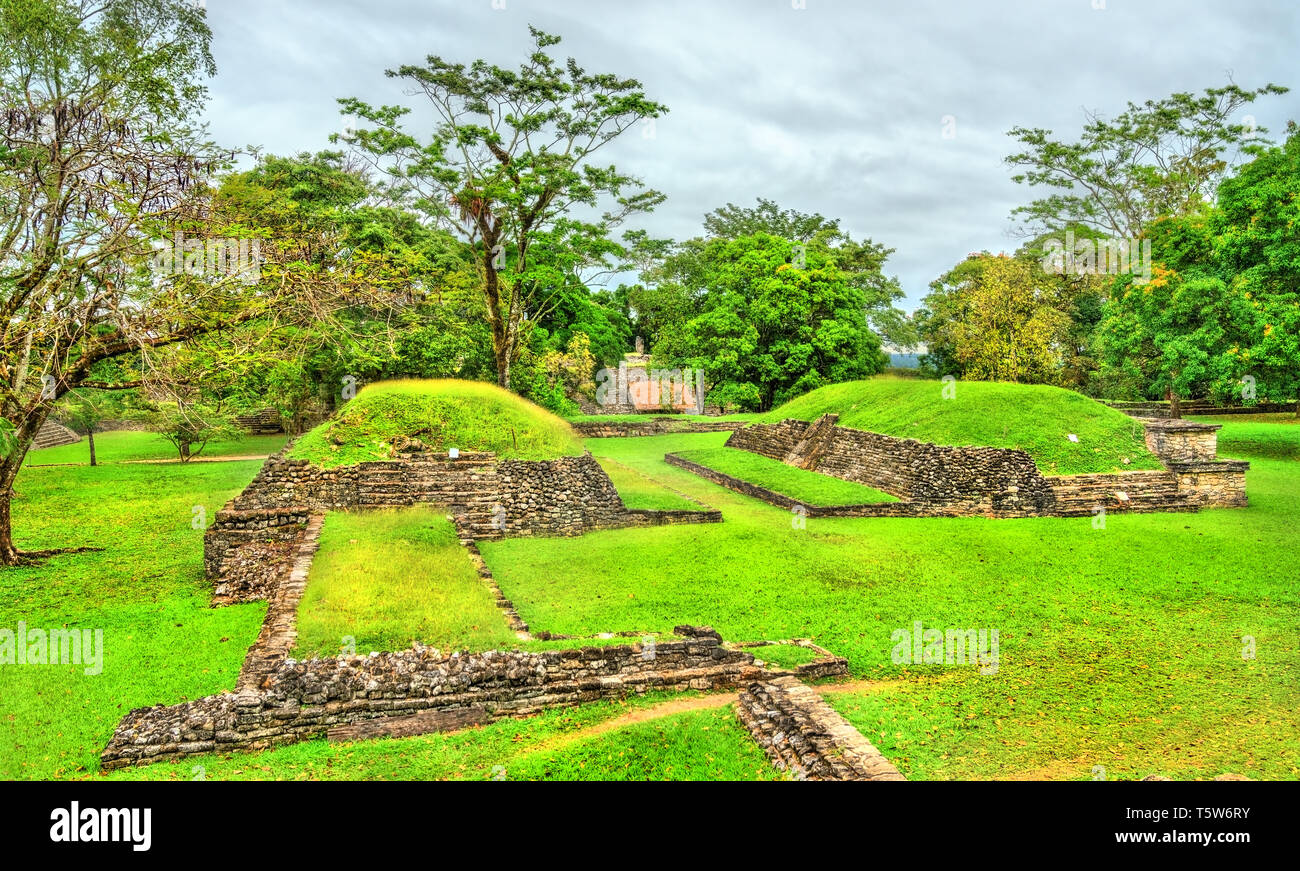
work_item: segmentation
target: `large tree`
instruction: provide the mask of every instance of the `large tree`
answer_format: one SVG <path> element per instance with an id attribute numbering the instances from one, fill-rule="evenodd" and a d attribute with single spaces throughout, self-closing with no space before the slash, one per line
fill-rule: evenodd
<path id="1" fill-rule="evenodd" d="M 920 333 L 929 350 L 922 363 L 937 374 L 978 380 L 1060 384 L 1066 359 L 1070 354 L 1070 286 L 1044 273 L 1038 261 L 1026 256 L 993 255 L 986 252 L 972 255 L 931 284 L 931 289 L 917 315 Z"/>
<path id="2" fill-rule="evenodd" d="M 36 434 L 61 396 L 76 388 L 128 388 L 148 377 L 157 350 L 198 337 L 259 323 L 267 330 L 292 319 L 328 318 L 327 290 L 345 285 L 355 268 L 344 258 L 324 269 L 302 261 L 297 239 L 263 238 L 260 263 L 245 255 L 240 272 L 230 268 L 230 237 L 245 236 L 244 255 L 252 250 L 251 230 L 212 200 L 207 182 L 227 160 L 190 123 L 205 104 L 204 77 L 214 72 L 203 10 L 185 0 L 10 0 L 0 5 L 0 367 L 0 432 L 5 446 L 0 461 L 0 563 L 13 564 L 36 555 L 20 553 L 11 536 L 12 486 Z M 174 246 L 179 233 L 181 251 L 149 253 L 152 240 Z"/>
<path id="3" fill-rule="evenodd" d="M 877 336 L 868 328 L 864 315 L 865 294 L 824 248 L 798 249 L 792 241 L 762 233 L 731 239 L 712 239 L 700 251 L 699 287 L 693 291 L 694 316 L 665 328 L 653 348 L 657 365 L 687 366 L 704 370 L 712 401 L 765 411 L 790 398 L 831 383 L 866 377 L 883 371 L 886 361 Z"/>
<path id="4" fill-rule="evenodd" d="M 1023 149 L 1005 159 L 1019 170 L 1012 180 L 1051 191 L 1049 195 L 1012 211 L 1028 223 L 1031 232 L 1060 231 L 1071 226 L 1091 227 L 1118 240 L 1143 238 L 1149 224 L 1158 218 L 1194 213 L 1211 197 L 1239 152 L 1251 152 L 1254 138 L 1265 131 L 1237 116 L 1240 110 L 1261 96 L 1285 94 L 1288 89 L 1272 84 L 1250 91 L 1231 83 L 1221 88 L 1207 88 L 1203 94 L 1179 93 L 1138 105 L 1133 103 L 1112 119 L 1089 113 L 1079 140 L 1072 142 L 1055 138 L 1051 129 L 1017 127 L 1008 132 Z"/>
<path id="5" fill-rule="evenodd" d="M 509 388 L 511 368 L 523 348 L 530 321 L 544 315 L 584 268 L 605 268 L 619 248 L 610 241 L 610 231 L 632 214 L 653 209 L 664 197 L 611 165 L 598 166 L 593 158 L 606 145 L 641 122 L 659 118 L 667 108 L 646 98 L 639 81 L 605 73 L 589 73 L 572 59 L 560 63 L 547 51 L 561 39 L 531 27 L 534 49 L 516 71 L 478 60 L 468 66 L 431 55 L 424 65 L 407 65 L 386 72 L 425 96 L 436 120 L 432 135 L 416 136 L 400 126 L 409 109 L 401 106 L 373 106 L 354 98 L 339 100 L 343 112 L 373 126 L 350 130 L 343 138 L 390 176 L 392 196 L 406 200 L 477 247 L 483 273 L 483 290 L 492 336 L 498 383 Z"/>
<path id="6" fill-rule="evenodd" d="M 1218 208 L 1210 217 L 1210 228 L 1214 236 L 1214 258 L 1233 276 L 1232 281 L 1251 301 L 1257 318 L 1243 374 L 1254 378 L 1259 397 L 1280 401 L 1300 400 L 1300 127 L 1291 121 L 1288 139 L 1281 147 L 1270 148 L 1220 186 Z M 1295 412 L 1300 418 L 1300 402 Z M 1242 391 L 1249 396 L 1245 383 Z"/>

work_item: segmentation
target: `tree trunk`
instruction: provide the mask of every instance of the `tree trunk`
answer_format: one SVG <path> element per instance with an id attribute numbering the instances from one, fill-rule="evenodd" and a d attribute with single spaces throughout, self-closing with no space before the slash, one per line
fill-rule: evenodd
<path id="1" fill-rule="evenodd" d="M 188 463 L 191 457 L 190 444 L 189 442 L 182 441 L 178 443 L 178 449 L 180 457 L 180 461 L 183 463 Z"/>
<path id="2" fill-rule="evenodd" d="M 92 427 L 88 432 L 87 436 L 88 440 L 90 460 L 90 466 L 94 467 L 97 465 L 95 444 L 94 439 L 94 431 Z"/>
<path id="3" fill-rule="evenodd" d="M 11 527 L 11 503 L 13 495 L 12 484 L 21 465 L 21 458 L 15 459 L 11 457 L 0 461 L 0 565 L 12 566 L 20 562 L 20 555 L 13 541 Z"/>
<path id="4" fill-rule="evenodd" d="M 1167 393 L 1167 397 L 1170 403 L 1170 417 L 1173 419 L 1181 419 L 1182 415 L 1181 408 L 1181 401 L 1179 396 L 1174 391 L 1170 390 Z"/>
<path id="5" fill-rule="evenodd" d="M 37 407 L 14 433 L 13 449 L 0 460 L 0 565 L 12 566 L 22 562 L 22 554 L 14 544 L 11 525 L 11 506 L 13 495 L 13 485 L 39 430 L 50 413 L 50 407 Z"/>
<path id="6" fill-rule="evenodd" d="M 499 386 L 510 389 L 510 368 L 511 354 L 509 326 L 501 310 L 499 274 L 493 262 L 495 256 L 493 252 L 495 237 L 484 240 L 484 258 L 485 280 L 484 290 L 489 320 L 493 336 L 494 361 L 496 366 Z"/>

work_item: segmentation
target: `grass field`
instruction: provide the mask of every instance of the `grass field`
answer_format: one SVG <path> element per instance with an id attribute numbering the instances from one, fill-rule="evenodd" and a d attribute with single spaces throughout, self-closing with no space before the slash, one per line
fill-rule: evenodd
<path id="1" fill-rule="evenodd" d="M 515 638 L 505 625 L 490 593 L 478 576 L 444 512 L 426 505 L 404 510 L 357 513 L 334 513 L 327 515 L 298 614 L 298 635 L 294 658 L 338 655 L 346 637 L 354 640 L 356 652 L 403 650 L 415 641 L 447 651 L 461 649 L 482 650 L 511 645 Z"/>
<path id="2" fill-rule="evenodd" d="M 894 496 L 861 484 L 795 467 L 761 455 L 725 446 L 684 451 L 679 454 L 682 458 L 741 480 L 787 496 L 808 505 L 819 506 L 842 506 L 899 501 Z"/>
<path id="3" fill-rule="evenodd" d="M 1008 520 L 919 518 L 807 519 L 805 529 L 793 529 L 790 513 L 725 490 L 662 461 L 664 452 L 721 447 L 727 433 L 596 440 L 589 445 L 646 479 L 722 509 L 724 524 L 612 530 L 569 539 L 515 539 L 481 545 L 504 591 L 534 628 L 571 634 L 666 631 L 679 622 L 709 623 L 731 640 L 807 637 L 847 658 L 855 676 L 881 679 L 874 689 L 828 697 L 910 778 L 1092 778 L 1100 765 L 1111 779 L 1159 774 L 1203 779 L 1228 770 L 1259 778 L 1300 778 L 1300 597 L 1288 559 L 1300 517 L 1300 426 L 1223 419 L 1222 450 L 1251 458 L 1250 508 L 1185 515 L 1115 515 L 1099 531 L 1088 518 Z M 0 667 L 0 778 L 97 777 L 97 757 L 120 717 L 132 707 L 181 701 L 231 688 L 265 611 L 261 603 L 212 610 L 202 570 L 201 532 L 191 527 L 197 505 L 209 516 L 253 477 L 257 461 L 197 464 L 28 467 L 16 482 L 15 531 L 24 548 L 94 545 L 105 549 L 0 572 L 0 625 L 103 628 L 106 652 L 103 674 L 89 677 L 78 667 Z M 656 700 L 639 699 L 564 710 L 448 735 L 336 745 L 319 740 L 271 751 L 202 760 L 208 778 L 776 778 L 724 707 L 625 725 L 621 717 Z M 894 664 L 892 633 L 919 620 L 927 627 L 995 628 L 1000 634 L 999 671 L 984 677 L 974 667 Z M 195 762 L 114 773 L 116 779 L 191 779 Z M 760 659 L 805 654 L 757 650 Z M 1253 640 L 1255 657 L 1243 659 L 1244 637 Z"/>
<path id="4" fill-rule="evenodd" d="M 820 388 L 758 418 L 759 422 L 772 423 L 788 418 L 811 421 L 827 413 L 838 413 L 840 426 L 943 445 L 1018 448 L 1028 452 L 1044 475 L 1062 475 L 1163 468 L 1158 459 L 1146 449 L 1142 426 L 1131 417 L 1077 393 L 1050 386 L 981 382 L 943 382 L 906 378 L 881 377 Z"/>
<path id="5" fill-rule="evenodd" d="M 290 450 L 290 456 L 327 468 L 390 458 L 393 441 L 400 438 L 416 438 L 439 454 L 453 448 L 465 451 L 490 451 L 503 458 L 538 460 L 583 454 L 582 442 L 565 420 L 513 393 L 488 383 L 456 380 L 398 380 L 367 385 L 334 416 L 302 436 Z"/>
<path id="6" fill-rule="evenodd" d="M 630 509 L 655 510 L 701 510 L 703 506 L 680 496 L 675 492 L 641 473 L 613 459 L 596 456 L 597 460 L 610 478 L 626 507 Z M 595 444 L 595 450 L 599 450 L 599 444 Z"/>
<path id="7" fill-rule="evenodd" d="M 790 513 L 732 493 L 662 462 L 662 453 L 721 445 L 726 433 L 601 440 L 605 454 L 724 510 L 724 524 L 610 531 L 577 539 L 490 542 L 482 548 L 503 589 L 530 624 L 558 632 L 663 628 L 680 622 L 711 623 L 729 640 L 806 636 L 848 659 L 855 676 L 904 679 L 887 692 L 836 697 L 836 703 L 910 778 L 1091 777 L 1099 764 L 1114 777 L 1138 777 L 1157 771 L 1176 777 L 1206 777 L 1229 770 L 1267 779 L 1300 777 L 1300 664 L 1294 627 L 1300 620 L 1300 591 L 1285 566 L 1300 513 L 1300 463 L 1257 458 L 1248 479 L 1251 507 L 1186 515 L 1120 515 L 1099 530 L 1083 519 L 809 519 L 805 530 L 792 528 Z M 920 619 L 927 627 L 999 629 L 1001 665 L 996 675 L 982 676 L 972 667 L 894 665 L 892 633 Z M 1256 659 L 1243 659 L 1243 635 L 1255 639 Z M 1279 438 L 1300 440 L 1300 426 Z"/>
<path id="8" fill-rule="evenodd" d="M 102 463 L 148 460 L 170 460 L 179 463 L 178 451 L 158 434 L 136 431 L 113 431 L 97 434 L 95 438 L 97 462 Z M 287 436 L 281 435 L 250 435 L 238 440 L 213 441 L 206 445 L 199 458 L 211 458 L 270 455 L 278 451 L 286 444 Z M 26 465 L 38 465 L 89 464 L 88 441 L 84 438 L 78 443 L 30 451 L 25 460 Z"/>
<path id="9" fill-rule="evenodd" d="M 1220 457 L 1267 458 L 1289 460 L 1300 460 L 1300 421 L 1292 414 L 1263 415 L 1229 415 L 1198 417 L 1192 419 L 1225 426 L 1218 434 L 1218 449 Z"/>

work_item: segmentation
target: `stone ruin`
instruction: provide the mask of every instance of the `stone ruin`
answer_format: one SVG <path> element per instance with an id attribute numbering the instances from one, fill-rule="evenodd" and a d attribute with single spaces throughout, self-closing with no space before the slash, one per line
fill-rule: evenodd
<path id="1" fill-rule="evenodd" d="M 792 465 L 860 483 L 898 497 L 900 502 L 808 509 L 823 516 L 984 516 L 997 517 L 1084 516 L 1106 512 L 1196 511 L 1202 508 L 1245 507 L 1247 500 L 1244 477 L 1250 463 L 1217 458 L 1217 425 L 1178 420 L 1144 420 L 1146 446 L 1163 462 L 1166 470 L 1056 476 L 1044 476 L 1028 453 L 1014 449 L 942 446 L 838 426 L 838 415 L 828 414 L 812 422 L 790 419 L 773 424 L 755 424 L 735 431 L 726 444 Z M 782 505 L 794 501 L 671 455 L 667 460 L 751 496 Z"/>

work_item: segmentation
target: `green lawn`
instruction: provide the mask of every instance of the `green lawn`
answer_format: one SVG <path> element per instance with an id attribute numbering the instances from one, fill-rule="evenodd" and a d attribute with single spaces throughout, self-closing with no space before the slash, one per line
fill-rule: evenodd
<path id="1" fill-rule="evenodd" d="M 1220 457 L 1247 458 L 1300 459 L 1300 420 L 1292 414 L 1263 414 L 1259 415 L 1228 415 L 1197 417 L 1193 419 L 1210 423 L 1223 424 L 1224 428 L 1218 433 L 1218 452 Z"/>
<path id="2" fill-rule="evenodd" d="M 723 510 L 724 524 L 607 531 L 574 539 L 486 542 L 482 549 L 502 588 L 530 624 L 561 633 L 662 628 L 683 622 L 712 624 L 729 640 L 807 637 L 847 658 L 855 676 L 906 679 L 889 693 L 837 697 L 836 703 L 911 778 L 1031 777 L 1088 778 L 1099 764 L 1113 776 L 1136 777 L 1158 770 L 1176 777 L 1206 777 L 1229 770 L 1267 779 L 1300 776 L 1300 671 L 1295 630 L 1300 621 L 1300 592 L 1287 565 L 1300 515 L 1300 463 L 1256 458 L 1248 479 L 1251 507 L 1194 514 L 1117 515 L 1095 530 L 1091 518 L 1002 520 L 971 518 L 808 519 L 805 529 L 793 529 L 789 512 L 740 496 L 662 462 L 663 453 L 720 446 L 726 433 L 600 440 L 603 453 Z M 996 675 L 980 676 L 973 667 L 894 665 L 892 633 L 920 619 L 926 628 L 998 629 L 1001 665 Z M 1254 638 L 1256 659 L 1242 659 L 1243 636 Z M 1282 438 L 1300 441 L 1300 427 L 1288 427 Z M 636 554 L 636 571 L 628 571 L 628 554 Z"/>
<path id="3" fill-rule="evenodd" d="M 807 505 L 818 506 L 844 506 L 899 501 L 894 496 L 861 484 L 795 467 L 759 454 L 727 447 L 715 447 L 678 452 L 682 458 L 741 480 L 787 496 Z"/>
<path id="4" fill-rule="evenodd" d="M 1045 475 L 1063 475 L 1164 468 L 1157 458 L 1146 449 L 1143 426 L 1135 419 L 1075 392 L 1049 386 L 983 382 L 955 382 L 951 384 L 911 378 L 876 377 L 872 379 L 828 386 L 797 398 L 757 419 L 768 424 L 789 418 L 811 421 L 827 413 L 839 414 L 839 426 L 942 445 L 1017 448 L 1026 451 Z"/>
<path id="5" fill-rule="evenodd" d="M 625 506 L 630 509 L 665 510 L 703 510 L 703 506 L 684 498 L 650 478 L 614 460 L 597 456 L 597 460 L 610 478 L 618 492 Z M 600 450 L 599 444 L 594 444 L 593 450 Z"/>
<path id="6" fill-rule="evenodd" d="M 145 460 L 170 460 L 179 463 L 178 453 L 172 445 L 157 434 L 137 431 L 113 431 L 98 434 L 95 438 L 97 462 L 102 463 Z M 275 453 L 284 446 L 288 436 L 280 435 L 248 435 L 241 439 L 214 441 L 206 445 L 199 457 L 261 456 Z M 30 451 L 25 460 L 26 465 L 89 464 L 88 441 L 84 438 L 78 443 Z"/>
<path id="7" fill-rule="evenodd" d="M 97 770 L 98 756 L 121 717 L 134 707 L 182 701 L 233 688 L 246 651 L 256 638 L 266 609 L 261 603 L 211 609 L 211 586 L 203 579 L 202 532 L 191 527 L 199 505 L 208 519 L 251 480 L 260 465 L 258 460 L 207 464 L 75 466 L 24 469 L 17 480 L 14 519 L 18 545 L 27 549 L 97 546 L 103 551 L 54 557 L 40 567 L 0 569 L 0 626 L 13 629 L 19 620 L 34 628 L 70 627 L 102 630 L 105 655 L 102 674 L 88 675 L 78 666 L 0 666 L 0 779 L 68 777 Z"/>
<path id="8" fill-rule="evenodd" d="M 480 579 L 444 512 L 427 505 L 403 510 L 329 514 L 322 529 L 320 544 L 299 609 L 296 659 L 338 655 L 346 637 L 354 640 L 356 652 L 403 650 L 416 641 L 448 651 L 460 649 L 481 650 L 510 645 L 515 641 L 485 584 Z"/>
<path id="9" fill-rule="evenodd" d="M 1114 779 L 1159 772 L 1177 778 L 1206 778 L 1228 770 L 1259 778 L 1300 778 L 1300 596 L 1288 559 L 1300 517 L 1300 426 L 1252 421 L 1224 421 L 1221 441 L 1249 457 L 1250 508 L 1175 515 L 1114 515 L 1098 530 L 1091 519 L 811 519 L 795 530 L 788 512 L 726 490 L 662 462 L 664 452 L 721 447 L 728 433 L 592 440 L 602 454 L 661 484 L 722 509 L 725 523 L 612 530 L 575 538 L 486 541 L 481 548 L 507 594 L 534 628 L 579 635 L 623 630 L 666 633 L 676 623 L 709 623 L 733 640 L 808 637 L 848 659 L 855 676 L 890 679 L 873 691 L 831 695 L 829 699 L 911 778 L 1091 778 L 1097 765 Z M 244 463 L 27 467 L 17 480 L 16 533 L 25 548 L 95 545 L 104 551 L 54 557 L 43 566 L 0 571 L 0 626 L 102 628 L 106 650 L 104 673 L 89 677 L 78 667 L 0 667 L 0 778 L 95 776 L 98 755 L 121 716 L 133 706 L 178 702 L 231 688 L 265 611 L 262 604 L 210 609 L 210 585 L 202 578 L 201 533 L 190 526 L 197 505 L 210 515 L 251 479 L 260 464 Z M 156 766 L 112 775 L 119 778 L 191 779 L 195 763 L 215 778 L 584 777 L 602 778 L 776 777 L 723 710 L 694 711 L 605 731 L 582 732 L 650 701 L 639 699 L 558 711 L 454 734 L 340 745 L 316 741 L 259 753 Z M 999 670 L 983 677 L 973 667 L 894 664 L 892 633 L 919 620 L 928 628 L 996 628 L 1001 636 Z M 447 549 L 447 560 L 425 576 L 459 570 L 464 553 Z M 1244 635 L 1254 640 L 1255 659 L 1243 659 Z"/>
<path id="10" fill-rule="evenodd" d="M 525 719 L 503 719 L 475 729 L 409 738 L 334 744 L 319 739 L 263 752 L 201 757 L 112 772 L 107 776 L 113 780 L 191 780 L 199 773 L 211 780 L 336 780 L 340 779 L 395 780 L 537 780 L 560 779 L 632 780 L 782 780 L 736 719 L 731 707 L 685 712 L 612 729 L 614 719 L 667 701 L 694 698 L 696 693 L 654 694 L 547 711 Z"/>

